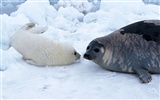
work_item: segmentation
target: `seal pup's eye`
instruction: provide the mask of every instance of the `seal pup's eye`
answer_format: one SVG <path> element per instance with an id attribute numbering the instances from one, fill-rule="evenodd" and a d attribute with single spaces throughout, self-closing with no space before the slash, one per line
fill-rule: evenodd
<path id="1" fill-rule="evenodd" d="M 97 53 L 100 51 L 98 50 L 100 49 L 96 48 L 93 50 Z"/>
<path id="2" fill-rule="evenodd" d="M 88 51 L 90 48 L 90 46 L 88 46 L 87 49 Z"/>

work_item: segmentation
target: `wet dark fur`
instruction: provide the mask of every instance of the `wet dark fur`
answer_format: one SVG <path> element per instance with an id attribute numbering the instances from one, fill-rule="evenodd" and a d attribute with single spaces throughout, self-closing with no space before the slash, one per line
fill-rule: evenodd
<path id="1" fill-rule="evenodd" d="M 148 41 L 154 41 L 158 43 L 160 43 L 160 21 L 158 20 L 154 20 L 151 22 L 156 22 L 156 24 L 154 23 L 143 21 L 137 22 L 126 26 L 122 28 L 120 28 L 124 30 L 120 32 L 122 35 L 123 33 L 123 35 L 128 33 L 133 34 L 137 34 L 142 35 L 143 38 Z"/>

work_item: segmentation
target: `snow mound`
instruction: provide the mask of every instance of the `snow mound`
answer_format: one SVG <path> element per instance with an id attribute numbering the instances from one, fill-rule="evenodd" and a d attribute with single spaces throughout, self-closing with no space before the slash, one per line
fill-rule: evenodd
<path id="1" fill-rule="evenodd" d="M 55 18 L 55 17 L 57 14 L 56 8 L 55 10 L 54 7 L 49 4 L 49 0 L 47 3 L 47 1 L 43 2 L 32 2 L 31 0 L 27 0 L 24 4 L 20 5 L 19 9 L 15 12 L 12 13 L 11 16 L 17 16 L 19 14 L 23 14 L 29 18 L 31 22 L 33 22 L 39 25 L 46 25 L 46 20 L 47 22 L 48 18 Z"/>
<path id="2" fill-rule="evenodd" d="M 68 7 L 66 8 L 60 7 L 58 11 L 59 16 L 60 15 L 63 15 L 64 17 L 69 19 L 72 20 L 77 19 L 82 22 L 83 20 L 84 15 L 82 13 L 78 12 L 78 10 L 73 7 Z M 68 13 L 68 12 L 72 12 L 73 13 Z"/>
<path id="3" fill-rule="evenodd" d="M 2 33 L 1 32 L 2 37 L 2 41 L 0 41 L 0 43 L 1 49 L 6 50 L 10 47 L 10 38 L 15 31 L 16 31 L 25 24 L 29 22 L 29 19 L 23 14 L 19 14 L 18 16 L 12 17 L 5 14 L 1 15 L 0 16 L 2 20 L 2 24 L 1 22 L 2 25 L 0 29 L 0 30 Z"/>
<path id="4" fill-rule="evenodd" d="M 58 3 L 54 5 L 57 10 L 61 7 L 65 8 L 69 7 L 73 7 L 79 11 L 80 12 L 84 14 L 86 14 L 90 12 L 93 12 L 94 10 L 94 12 L 98 10 L 99 8 L 100 2 L 97 1 L 98 2 L 94 2 L 95 1 L 97 0 L 93 0 L 93 2 L 92 1 L 89 1 L 89 2 L 86 0 L 76 0 L 78 1 L 72 0 L 59 0 L 59 2 Z"/>

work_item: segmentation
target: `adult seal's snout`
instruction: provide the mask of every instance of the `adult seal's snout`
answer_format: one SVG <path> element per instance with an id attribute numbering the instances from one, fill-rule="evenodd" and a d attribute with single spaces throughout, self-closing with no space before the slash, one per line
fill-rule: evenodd
<path id="1" fill-rule="evenodd" d="M 89 54 L 85 53 L 83 57 L 86 59 L 91 60 L 91 56 Z"/>

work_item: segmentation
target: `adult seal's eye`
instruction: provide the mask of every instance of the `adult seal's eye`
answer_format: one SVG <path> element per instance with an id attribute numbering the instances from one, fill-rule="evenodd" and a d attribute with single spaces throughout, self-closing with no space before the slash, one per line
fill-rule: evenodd
<path id="1" fill-rule="evenodd" d="M 96 48 L 93 50 L 97 53 L 100 51 L 98 50 L 100 49 Z"/>
<path id="2" fill-rule="evenodd" d="M 77 52 L 74 52 L 74 55 L 77 55 Z"/>
<path id="3" fill-rule="evenodd" d="M 88 51 L 90 48 L 90 46 L 88 46 L 87 49 Z"/>

